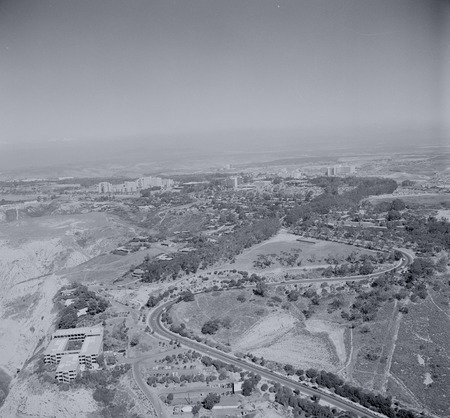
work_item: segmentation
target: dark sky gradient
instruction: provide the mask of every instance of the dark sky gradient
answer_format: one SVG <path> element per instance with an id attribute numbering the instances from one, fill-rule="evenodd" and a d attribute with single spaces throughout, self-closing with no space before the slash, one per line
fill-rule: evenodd
<path id="1" fill-rule="evenodd" d="M 247 132 L 276 131 L 329 133 L 333 132 L 436 128 L 447 120 L 449 84 L 446 74 L 449 68 L 448 22 L 449 14 L 448 2 L 428 0 L 240 0 L 119 1 L 115 0 L 11 0 L 0 2 L 0 143 L 34 142 L 134 136 L 211 134 L 211 142 L 216 132 Z"/>

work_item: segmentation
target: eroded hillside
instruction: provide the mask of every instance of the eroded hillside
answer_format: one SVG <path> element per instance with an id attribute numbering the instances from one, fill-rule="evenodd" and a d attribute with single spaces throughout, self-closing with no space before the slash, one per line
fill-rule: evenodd
<path id="1" fill-rule="evenodd" d="M 0 285 L 2 289 L 0 296 L 0 364 L 10 375 L 14 376 L 34 350 L 41 339 L 45 336 L 53 321 L 52 298 L 58 288 L 66 282 L 64 275 L 65 269 L 79 265 L 102 253 L 110 251 L 116 246 L 131 236 L 132 229 L 115 217 L 101 213 L 47 216 L 21 219 L 0 225 Z"/>

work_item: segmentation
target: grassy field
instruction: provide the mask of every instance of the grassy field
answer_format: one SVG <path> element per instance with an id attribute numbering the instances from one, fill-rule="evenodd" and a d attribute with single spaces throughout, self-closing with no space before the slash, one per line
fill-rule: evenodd
<path id="1" fill-rule="evenodd" d="M 355 247 L 350 245 L 333 242 L 310 239 L 306 242 L 299 236 L 283 232 L 281 232 L 274 237 L 245 251 L 237 257 L 235 263 L 222 266 L 224 268 L 233 268 L 238 270 L 270 272 L 272 270 L 281 268 L 288 269 L 289 267 L 283 266 L 274 259 L 274 264 L 265 269 L 255 268 L 254 263 L 258 260 L 258 256 L 266 256 L 272 254 L 279 256 L 284 252 L 287 253 L 296 251 L 300 252 L 298 260 L 301 260 L 301 267 L 328 266 L 325 259 L 330 256 L 342 261 L 353 252 L 357 254 L 367 253 L 368 254 L 375 254 L 375 252 L 370 250 Z"/>
<path id="2" fill-rule="evenodd" d="M 219 292 L 197 295 L 194 302 L 182 302 L 172 307 L 171 314 L 176 324 L 184 323 L 188 329 L 193 330 L 195 334 L 203 336 L 201 329 L 204 323 L 212 319 L 229 319 L 229 327 L 221 327 L 217 333 L 207 338 L 223 344 L 229 344 L 233 352 L 250 352 L 269 360 L 292 364 L 298 367 L 308 368 L 313 367 L 337 372 L 345 364 L 347 357 L 347 327 L 328 319 L 316 318 L 305 319 L 301 311 L 309 305 L 302 297 L 296 303 L 286 303 L 286 296 L 273 291 L 268 297 L 254 296 L 250 290 L 237 290 L 235 291 Z M 239 301 L 237 296 L 244 296 L 246 301 Z"/>
<path id="3" fill-rule="evenodd" d="M 448 389 L 450 385 L 450 357 L 448 350 L 450 343 L 450 314 L 448 306 L 448 298 L 450 294 L 449 285 L 438 293 L 430 290 L 431 295 L 424 301 L 418 304 L 410 304 L 408 314 L 404 316 L 400 328 L 392 363 L 390 380 L 388 388 L 394 395 L 427 408 L 434 413 L 444 417 L 450 417 L 450 397 Z"/>
<path id="4" fill-rule="evenodd" d="M 373 196 L 366 200 L 370 201 L 373 204 L 384 202 L 390 202 L 396 198 L 400 199 L 406 203 L 409 208 L 424 208 L 431 209 L 450 208 L 450 194 L 448 193 L 436 194 L 438 193 L 431 193 L 427 194 L 423 194 L 399 196 Z"/>
<path id="5" fill-rule="evenodd" d="M 348 375 L 354 383 L 368 390 L 384 391 L 389 366 L 389 358 L 391 354 L 393 341 L 396 331 L 396 327 L 399 320 L 398 308 L 396 303 L 391 302 L 382 307 L 378 313 L 376 320 L 365 323 L 354 329 L 352 342 L 353 348 L 352 358 L 348 370 Z"/>

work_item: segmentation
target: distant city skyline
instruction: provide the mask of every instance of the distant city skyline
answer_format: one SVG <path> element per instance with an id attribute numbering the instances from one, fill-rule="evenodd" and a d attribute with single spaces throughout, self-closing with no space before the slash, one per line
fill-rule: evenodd
<path id="1" fill-rule="evenodd" d="M 190 135 L 211 133 L 211 142 L 217 132 L 260 132 L 264 130 L 303 133 L 351 132 L 358 130 L 442 129 L 448 121 L 450 84 L 447 72 L 450 66 L 449 35 L 450 9 L 446 1 L 383 0 L 247 1 L 124 1 L 111 0 L 63 2 L 58 0 L 20 1 L 5 0 L 0 5 L 0 148 L 20 142 L 44 143 L 139 136 L 176 136 L 187 141 Z"/>

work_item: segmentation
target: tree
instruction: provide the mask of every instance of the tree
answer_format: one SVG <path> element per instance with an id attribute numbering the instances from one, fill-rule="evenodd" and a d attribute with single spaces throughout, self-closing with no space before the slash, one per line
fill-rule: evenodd
<path id="1" fill-rule="evenodd" d="M 200 410 L 202 406 L 200 403 L 198 403 L 192 407 L 192 413 L 193 415 L 197 415 Z"/>
<path id="2" fill-rule="evenodd" d="M 394 199 L 391 204 L 391 209 L 396 211 L 400 211 L 405 209 L 406 207 L 405 203 L 403 200 L 399 199 Z"/>
<path id="3" fill-rule="evenodd" d="M 362 275 L 369 275 L 373 273 L 374 269 L 374 268 L 370 262 L 371 261 L 366 260 L 361 266 L 359 270 L 359 274 Z"/>
<path id="4" fill-rule="evenodd" d="M 205 398 L 203 401 L 203 407 L 206 409 L 211 410 L 214 406 L 215 405 L 220 402 L 220 395 L 216 393 L 209 393 Z"/>
<path id="5" fill-rule="evenodd" d="M 195 296 L 192 292 L 188 290 L 182 294 L 181 298 L 184 302 L 188 302 L 193 301 L 195 300 Z"/>
<path id="6" fill-rule="evenodd" d="M 209 334 L 211 335 L 216 333 L 220 328 L 220 321 L 216 319 L 208 321 L 202 326 L 201 332 L 204 334 Z"/>
<path id="7" fill-rule="evenodd" d="M 245 379 L 242 385 L 242 392 L 241 392 L 243 396 L 249 396 L 252 394 L 254 386 L 252 380 L 250 379 Z"/>
<path id="8" fill-rule="evenodd" d="M 58 324 L 58 328 L 61 329 L 75 328 L 77 325 L 78 320 L 77 311 L 76 309 L 72 304 L 64 309 L 62 313 L 61 318 Z"/>
<path id="9" fill-rule="evenodd" d="M 105 365 L 105 361 L 104 356 L 103 354 L 99 354 L 96 359 L 97 363 L 101 368 Z"/>
<path id="10" fill-rule="evenodd" d="M 308 378 L 312 378 L 317 377 L 319 373 L 318 372 L 316 369 L 311 368 L 306 371 L 306 375 Z"/>
<path id="11" fill-rule="evenodd" d="M 167 403 L 169 403 L 169 404 L 173 401 L 174 397 L 173 393 L 169 393 L 167 396 Z"/>
<path id="12" fill-rule="evenodd" d="M 293 290 L 288 294 L 287 298 L 290 302 L 297 301 L 299 296 L 299 292 L 295 290 Z"/>
<path id="13" fill-rule="evenodd" d="M 262 280 L 257 283 L 256 287 L 253 291 L 254 294 L 257 295 L 264 297 L 265 297 L 268 291 L 268 285 Z"/>
<path id="14" fill-rule="evenodd" d="M 239 296 L 238 294 L 237 300 L 243 303 L 244 302 L 246 301 L 245 294 L 240 294 Z"/>
<path id="15" fill-rule="evenodd" d="M 401 215 L 399 211 L 395 210 L 390 210 L 387 214 L 386 218 L 388 222 L 389 221 L 392 221 L 401 219 Z"/>
<path id="16" fill-rule="evenodd" d="M 130 345 L 133 347 L 139 344 L 139 336 L 136 334 L 134 334 L 130 340 Z"/>
<path id="17" fill-rule="evenodd" d="M 448 263 L 448 257 L 444 256 L 442 256 L 436 263 L 436 270 L 441 273 L 442 273 L 446 272 Z"/>
<path id="18" fill-rule="evenodd" d="M 114 398 L 115 394 L 115 390 L 109 389 L 105 387 L 99 386 L 94 390 L 93 396 L 94 400 L 100 403 L 102 403 L 106 405 L 110 405 L 112 402 Z"/>

